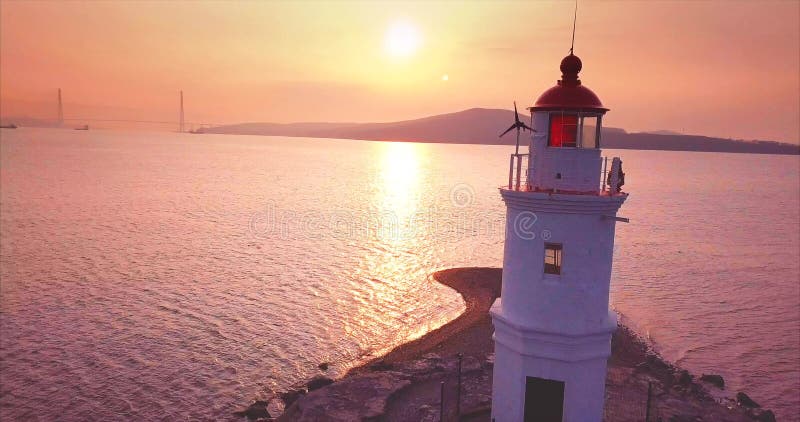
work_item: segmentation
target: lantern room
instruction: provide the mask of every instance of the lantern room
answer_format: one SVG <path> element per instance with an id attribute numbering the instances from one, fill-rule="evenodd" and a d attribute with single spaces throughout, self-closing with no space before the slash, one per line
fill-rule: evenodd
<path id="1" fill-rule="evenodd" d="M 594 92 L 582 84 L 578 75 L 582 69 L 582 62 L 578 57 L 571 53 L 561 61 L 560 68 L 562 74 L 556 85 L 543 93 L 529 110 L 531 111 L 531 125 L 535 130 L 530 142 L 530 154 L 525 157 L 516 157 L 520 161 L 527 157 L 526 175 L 522 177 L 519 173 L 515 176 L 526 181 L 526 190 L 571 193 L 599 193 L 605 190 L 604 175 L 608 170 L 600 152 L 602 119 L 607 110 Z"/>
<path id="2" fill-rule="evenodd" d="M 576 55 L 570 54 L 562 60 L 560 67 L 562 74 L 562 79 L 557 81 L 557 85 L 544 92 L 529 110 L 533 112 L 545 112 L 549 114 L 549 133 L 547 146 L 552 147 L 583 148 L 599 148 L 600 124 L 603 115 L 608 109 L 603 106 L 599 98 L 588 88 L 582 85 L 578 75 L 582 68 L 582 62 Z"/>

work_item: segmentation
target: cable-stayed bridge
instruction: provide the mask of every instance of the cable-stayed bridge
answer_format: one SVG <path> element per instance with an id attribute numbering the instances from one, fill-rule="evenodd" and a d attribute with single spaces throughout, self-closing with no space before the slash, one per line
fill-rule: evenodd
<path id="1" fill-rule="evenodd" d="M 178 132 L 186 132 L 187 126 L 193 131 L 195 126 L 201 128 L 206 127 L 217 126 L 218 124 L 207 122 L 185 122 L 184 106 L 183 91 L 180 91 L 179 116 L 178 121 L 164 120 L 124 119 L 114 119 L 87 117 L 64 117 L 64 111 L 61 88 L 58 88 L 58 118 L 57 122 L 58 126 L 63 126 L 65 122 L 96 122 L 119 123 L 153 124 L 164 125 L 175 125 Z"/>

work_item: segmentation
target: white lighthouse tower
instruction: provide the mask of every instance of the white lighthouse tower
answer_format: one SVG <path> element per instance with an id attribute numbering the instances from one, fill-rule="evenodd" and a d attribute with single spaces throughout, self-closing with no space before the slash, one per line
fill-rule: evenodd
<path id="1" fill-rule="evenodd" d="M 603 419 L 604 389 L 611 336 L 617 325 L 616 315 L 609 309 L 609 292 L 616 221 L 626 221 L 615 214 L 628 196 L 621 191 L 623 176 L 620 159 L 607 160 L 600 155 L 602 116 L 608 111 L 594 93 L 577 78 L 583 63 L 571 53 L 561 61 L 562 76 L 557 85 L 544 92 L 530 109 L 533 132 L 528 154 L 511 154 L 508 185 L 499 189 L 507 208 L 506 232 L 501 297 L 493 305 L 491 311 L 495 332 L 495 362 L 493 380 L 492 418 L 497 422 L 537 421 L 595 422 Z"/>

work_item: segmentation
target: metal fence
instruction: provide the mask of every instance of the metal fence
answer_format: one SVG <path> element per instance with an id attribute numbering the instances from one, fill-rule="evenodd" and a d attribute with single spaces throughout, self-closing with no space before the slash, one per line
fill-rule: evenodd
<path id="1" fill-rule="evenodd" d="M 529 190 L 528 181 L 528 162 L 530 158 L 530 154 L 522 154 L 516 153 L 510 155 L 508 190 L 526 191 Z"/>
<path id="2" fill-rule="evenodd" d="M 528 180 L 530 154 L 522 154 L 516 153 L 510 155 L 508 184 L 502 187 L 509 190 L 522 191 L 530 191 L 535 189 L 530 185 Z M 609 174 L 611 173 L 613 160 L 611 160 L 607 157 L 601 157 L 601 166 L 600 182 L 598 188 L 599 192 L 615 191 L 610 186 Z"/>
<path id="3" fill-rule="evenodd" d="M 669 411 L 667 403 L 668 394 L 661 383 L 655 380 L 650 380 L 640 375 L 633 377 L 629 368 L 623 369 L 613 369 L 608 372 L 606 384 L 606 397 L 604 411 L 604 422 L 664 422 L 676 415 Z"/>
<path id="4" fill-rule="evenodd" d="M 408 391 L 406 397 L 399 397 L 394 401 L 397 405 L 382 420 L 402 422 L 410 421 L 417 422 L 491 422 L 491 364 L 486 362 L 478 362 L 473 358 L 467 358 L 463 361 L 457 356 L 441 356 L 440 365 L 442 371 L 427 380 L 416 383 L 412 391 Z M 609 368 L 606 380 L 606 394 L 604 412 L 604 422 L 664 422 L 670 419 L 674 412 L 670 412 L 664 387 L 657 381 L 636 373 L 634 368 Z"/>

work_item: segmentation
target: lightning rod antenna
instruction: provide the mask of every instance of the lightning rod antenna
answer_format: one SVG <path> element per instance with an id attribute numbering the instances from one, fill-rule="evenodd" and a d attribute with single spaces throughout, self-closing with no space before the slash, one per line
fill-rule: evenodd
<path id="1" fill-rule="evenodd" d="M 181 89 L 180 94 L 180 105 L 179 126 L 179 132 L 183 133 L 184 131 L 185 120 L 184 119 L 184 103 L 183 92 Z"/>
<path id="2" fill-rule="evenodd" d="M 63 126 L 64 122 L 63 107 L 62 96 L 61 88 L 58 88 L 58 124 L 59 126 Z"/>
<path id="3" fill-rule="evenodd" d="M 577 12 L 578 4 L 578 0 L 575 0 L 575 5 L 573 23 L 572 39 L 570 51 L 570 54 L 573 54 L 575 35 L 576 24 Z"/>

